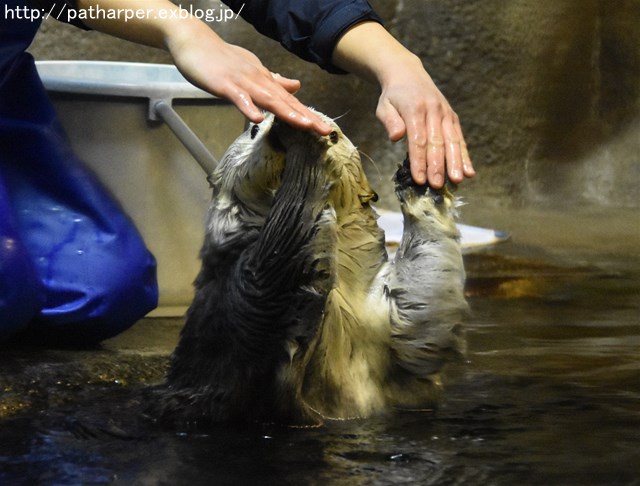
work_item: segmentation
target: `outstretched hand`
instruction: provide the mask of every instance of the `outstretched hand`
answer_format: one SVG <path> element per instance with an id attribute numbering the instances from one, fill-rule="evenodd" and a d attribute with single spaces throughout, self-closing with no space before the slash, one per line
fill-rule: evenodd
<path id="1" fill-rule="evenodd" d="M 445 174 L 456 184 L 475 174 L 469 155 L 458 117 L 424 68 L 420 59 L 405 48 L 377 22 L 362 22 L 347 30 L 339 40 L 333 52 L 333 61 L 337 66 L 378 83 L 382 90 L 376 113 L 393 142 L 406 137 L 413 179 L 420 184 L 427 182 L 434 188 L 440 188 L 444 184 Z"/>
<path id="2" fill-rule="evenodd" d="M 475 174 L 469 155 L 458 116 L 438 89 L 419 61 L 407 61 L 403 70 L 391 70 L 383 83 L 376 114 L 386 129 L 391 141 L 397 141 L 406 136 L 413 180 L 420 184 L 427 182 L 433 187 L 438 188 L 444 184 L 445 169 L 449 180 L 456 184 Z"/>
<path id="3" fill-rule="evenodd" d="M 267 110 L 296 128 L 315 131 L 323 135 L 330 134 L 331 128 L 293 95 L 300 87 L 299 81 L 283 77 L 271 72 L 249 51 L 225 42 L 203 22 L 194 17 L 181 15 L 181 7 L 168 0 L 144 0 L 146 16 L 136 17 L 125 23 L 117 19 L 89 16 L 85 22 L 90 27 L 105 33 L 146 45 L 167 49 L 181 73 L 191 82 L 205 91 L 230 100 L 252 122 L 259 123 L 264 117 L 262 110 Z M 82 10 L 99 6 L 104 10 L 117 11 L 131 9 L 131 0 L 76 0 L 78 9 Z"/>
<path id="4" fill-rule="evenodd" d="M 203 24 L 193 27 L 182 35 L 178 31 L 169 37 L 167 45 L 176 65 L 186 78 L 199 87 L 211 93 L 229 100 L 252 122 L 258 123 L 265 119 L 262 110 L 267 110 L 294 127 L 318 132 L 323 135 L 330 134 L 331 127 L 299 101 L 293 94 L 300 88 L 300 82 L 269 71 L 254 54 L 247 50 L 225 42 Z"/>

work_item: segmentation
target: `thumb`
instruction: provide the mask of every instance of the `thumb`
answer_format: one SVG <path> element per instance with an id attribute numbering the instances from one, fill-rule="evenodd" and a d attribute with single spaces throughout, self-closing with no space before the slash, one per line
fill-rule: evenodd
<path id="1" fill-rule="evenodd" d="M 385 128 L 391 141 L 395 142 L 403 138 L 406 133 L 406 126 L 402 118 L 396 109 L 387 98 L 381 97 L 376 110 L 376 115 Z"/>

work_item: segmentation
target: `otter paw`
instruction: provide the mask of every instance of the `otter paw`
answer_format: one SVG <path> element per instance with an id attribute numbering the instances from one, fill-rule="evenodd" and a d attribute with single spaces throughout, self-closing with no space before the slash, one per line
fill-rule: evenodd
<path id="1" fill-rule="evenodd" d="M 394 176 L 394 181 L 396 185 L 396 193 L 401 200 L 405 200 L 408 193 L 412 193 L 419 197 L 430 196 L 435 204 L 441 204 L 444 200 L 447 193 L 455 191 L 457 186 L 450 181 L 445 174 L 445 183 L 443 187 L 439 189 L 435 189 L 430 186 L 428 182 L 424 184 L 417 184 L 412 178 L 410 170 L 410 162 L 408 153 L 403 162 L 399 166 Z"/>

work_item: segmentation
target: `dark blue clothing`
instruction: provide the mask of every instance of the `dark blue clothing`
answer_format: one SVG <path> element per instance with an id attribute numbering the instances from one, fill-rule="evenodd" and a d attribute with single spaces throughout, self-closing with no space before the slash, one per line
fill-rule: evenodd
<path id="1" fill-rule="evenodd" d="M 332 65 L 331 58 L 336 43 L 346 30 L 357 23 L 368 20 L 382 22 L 366 0 L 255 0 L 251 1 L 241 0 L 225 0 L 226 4 L 250 23 L 261 33 L 280 42 L 287 50 L 308 61 L 314 62 L 327 71 L 337 73 L 344 72 Z"/>
<path id="2" fill-rule="evenodd" d="M 343 71 L 333 65 L 331 61 L 332 52 L 341 35 L 350 27 L 362 21 L 371 21 L 382 22 L 367 0 L 226 0 L 224 3 L 255 27 L 259 32 L 279 42 L 288 50 L 301 58 L 314 63 L 331 73 L 343 73 Z M 63 8 L 75 8 L 75 0 L 27 0 L 31 5 L 48 11 L 53 8 L 53 16 Z"/>
<path id="3" fill-rule="evenodd" d="M 157 305 L 158 297 L 155 260 L 146 248 L 134 225 L 94 176 L 73 153 L 37 73 L 32 57 L 25 52 L 37 30 L 40 22 L 4 16 L 0 17 L 0 339 L 20 332 L 25 339 L 47 343 L 82 344 L 94 343 L 115 335 L 129 327 Z M 25 5 L 22 0 L 5 0 L 6 9 L 18 9 Z"/>

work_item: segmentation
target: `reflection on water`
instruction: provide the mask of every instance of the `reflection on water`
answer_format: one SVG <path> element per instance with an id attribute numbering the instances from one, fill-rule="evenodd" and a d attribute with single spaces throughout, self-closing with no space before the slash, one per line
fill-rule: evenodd
<path id="1" fill-rule="evenodd" d="M 144 399 L 143 385 L 159 378 L 166 363 L 166 355 L 122 353 L 107 349 L 82 352 L 101 356 L 112 364 L 94 370 L 86 353 L 37 354 L 27 351 L 4 350 L 0 359 L 0 438 L 0 484 L 242 484 L 640 484 L 638 433 L 640 429 L 640 274 L 634 270 L 609 272 L 593 269 L 568 269 L 483 255 L 469 258 L 468 292 L 474 315 L 468 326 L 469 360 L 450 371 L 446 395 L 438 411 L 400 414 L 367 420 L 330 423 L 317 429 L 286 429 L 273 426 L 221 427 L 200 434 L 160 430 L 139 419 Z M 172 323 L 165 331 L 174 339 L 179 323 Z M 8 383 L 17 377 L 21 383 Z"/>

